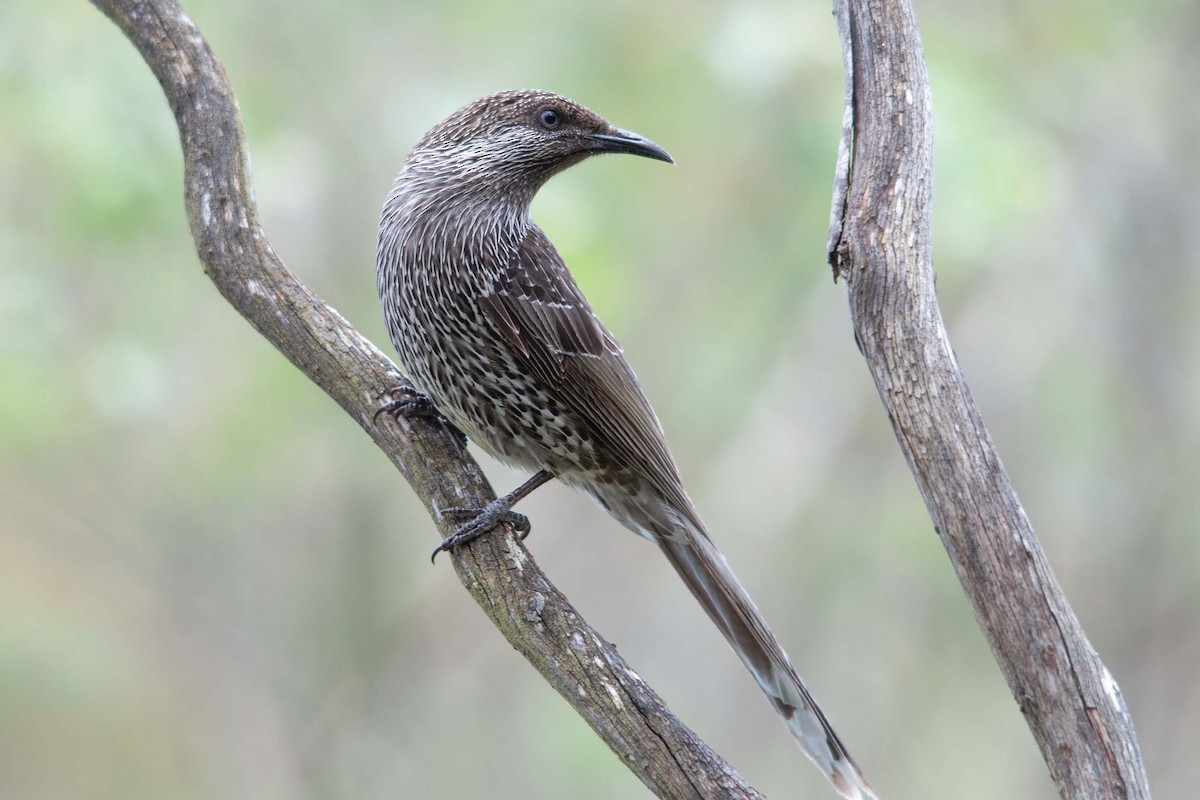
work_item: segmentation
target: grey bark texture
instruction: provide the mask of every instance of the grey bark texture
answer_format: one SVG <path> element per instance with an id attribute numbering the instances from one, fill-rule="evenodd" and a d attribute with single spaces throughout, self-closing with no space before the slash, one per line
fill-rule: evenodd
<path id="1" fill-rule="evenodd" d="M 476 464 L 441 425 L 417 420 L 396 423 L 384 415 L 376 425 L 372 417 L 386 398 L 385 389 L 406 384 L 391 362 L 320 298 L 295 279 L 271 249 L 257 217 L 239 108 L 224 71 L 196 26 L 173 0 L 95 0 L 95 5 L 119 26 L 145 59 L 164 91 L 179 127 L 185 166 L 185 201 L 191 229 L 204 270 L 231 305 L 321 389 L 336 401 L 390 458 L 431 512 L 440 539 L 453 531 L 435 510 L 453 506 L 483 506 L 496 497 Z M 450 557 L 461 581 L 498 629 L 587 722 L 624 763 L 656 795 L 663 798 L 748 800 L 762 796 L 682 723 L 600 635 L 588 625 L 544 575 L 510 529 L 503 535 L 488 535 L 454 551 Z M 364 280 L 373 280 L 372 265 L 364 265 Z M 424 561 L 426 549 L 413 552 Z"/>
<path id="2" fill-rule="evenodd" d="M 1061 796 L 1069 800 L 1151 797 L 1132 721 L 1115 681 L 1093 649 L 1059 585 L 1012 486 L 958 366 L 937 305 L 931 255 L 932 137 L 930 90 L 914 15 L 908 0 L 834 0 L 847 74 L 845 122 L 835 181 L 829 255 L 835 278 L 844 278 L 856 338 L 935 527 L 1012 692 L 1038 744 Z"/>

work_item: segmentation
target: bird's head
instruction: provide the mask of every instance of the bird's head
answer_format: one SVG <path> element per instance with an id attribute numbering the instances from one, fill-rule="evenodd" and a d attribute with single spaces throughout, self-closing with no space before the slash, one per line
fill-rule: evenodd
<path id="1" fill-rule="evenodd" d="M 518 90 L 493 94 L 463 107 L 430 130 L 409 153 L 405 171 L 414 177 L 446 180 L 459 188 L 488 186 L 501 191 L 533 194 L 550 176 L 592 155 L 607 153 L 626 153 L 674 163 L 667 151 L 645 137 L 613 126 L 599 115 L 573 101 L 546 91 Z"/>

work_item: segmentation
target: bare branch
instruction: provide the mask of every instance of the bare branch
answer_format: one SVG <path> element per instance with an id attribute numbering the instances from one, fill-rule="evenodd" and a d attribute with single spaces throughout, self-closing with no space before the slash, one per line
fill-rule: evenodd
<path id="1" fill-rule="evenodd" d="M 852 70 L 846 112 L 853 123 L 843 132 L 843 147 L 852 139 L 852 161 L 836 173 L 830 259 L 836 277 L 845 276 L 855 335 L 933 521 L 987 639 L 1064 799 L 1147 798 L 1151 797 L 1132 722 L 1115 681 L 1093 650 L 1057 581 L 1012 486 L 956 363 L 937 303 L 931 257 L 932 134 L 930 92 L 915 20 L 908 0 L 835 0 L 845 58 Z M 837 187 L 845 175 L 849 186 L 844 194 Z"/>
<path id="2" fill-rule="evenodd" d="M 197 28 L 173 0 L 95 0 L 95 4 L 122 29 L 146 60 L 164 90 L 178 124 L 183 145 L 187 213 L 202 265 L 223 296 L 271 343 L 354 418 L 398 468 L 431 512 L 442 537 L 452 531 L 436 510 L 452 506 L 484 506 L 495 496 L 475 463 L 451 435 L 435 424 L 372 422 L 387 389 L 405 382 L 386 357 L 288 271 L 272 250 L 258 222 L 239 111 L 227 76 Z M 676 718 L 657 695 L 625 663 L 612 646 L 595 632 L 548 580 L 510 529 L 505 536 L 485 536 L 451 555 L 462 583 L 508 640 L 578 712 L 618 756 L 654 793 L 663 798 L 760 798 L 759 794 Z"/>

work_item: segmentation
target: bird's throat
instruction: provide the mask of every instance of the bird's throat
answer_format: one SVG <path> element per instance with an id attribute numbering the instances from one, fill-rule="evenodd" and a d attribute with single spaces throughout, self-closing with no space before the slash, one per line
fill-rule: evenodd
<path id="1" fill-rule="evenodd" d="M 491 260 L 518 245 L 534 227 L 529 211 L 532 194 L 516 188 L 501 185 L 481 187 L 470 181 L 440 181 L 403 173 L 394 185 L 383 210 L 382 231 L 406 257 L 420 260 L 429 256 L 460 261 L 486 255 Z"/>

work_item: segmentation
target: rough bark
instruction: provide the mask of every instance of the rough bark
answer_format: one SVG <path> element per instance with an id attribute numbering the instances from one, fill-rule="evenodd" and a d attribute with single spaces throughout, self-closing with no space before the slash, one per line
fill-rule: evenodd
<path id="1" fill-rule="evenodd" d="M 1117 684 L 1090 644 L 1059 585 L 1012 486 L 956 362 L 937 304 L 931 258 L 932 133 L 930 92 L 915 20 L 908 0 L 834 0 L 847 72 L 846 117 L 835 183 L 829 254 L 835 277 L 845 279 L 854 331 L 897 437 L 938 533 L 1010 688 L 1040 748 L 1062 798 L 1150 798 L 1149 789 L 1133 725 Z"/>
<path id="2" fill-rule="evenodd" d="M 164 90 L 179 127 L 184 155 L 186 210 L 202 266 L 223 296 L 275 347 L 354 418 L 398 468 L 432 514 L 439 537 L 450 534 L 452 525 L 439 517 L 438 508 L 485 505 L 496 497 L 475 462 L 441 426 L 420 421 L 394 423 L 385 414 L 376 425 L 372 417 L 386 398 L 385 388 L 407 384 L 388 359 L 320 298 L 295 279 L 273 252 L 258 222 L 239 109 L 224 71 L 194 23 L 170 0 L 95 0 L 142 54 Z M 588 625 L 539 569 L 524 546 L 508 530 L 457 549 L 450 557 L 461 581 L 502 634 L 576 710 L 641 781 L 661 798 L 728 798 L 739 800 L 762 797 L 676 718 L 659 697 L 629 668 L 613 647 Z M 425 559 L 425 549 L 413 555 Z"/>

